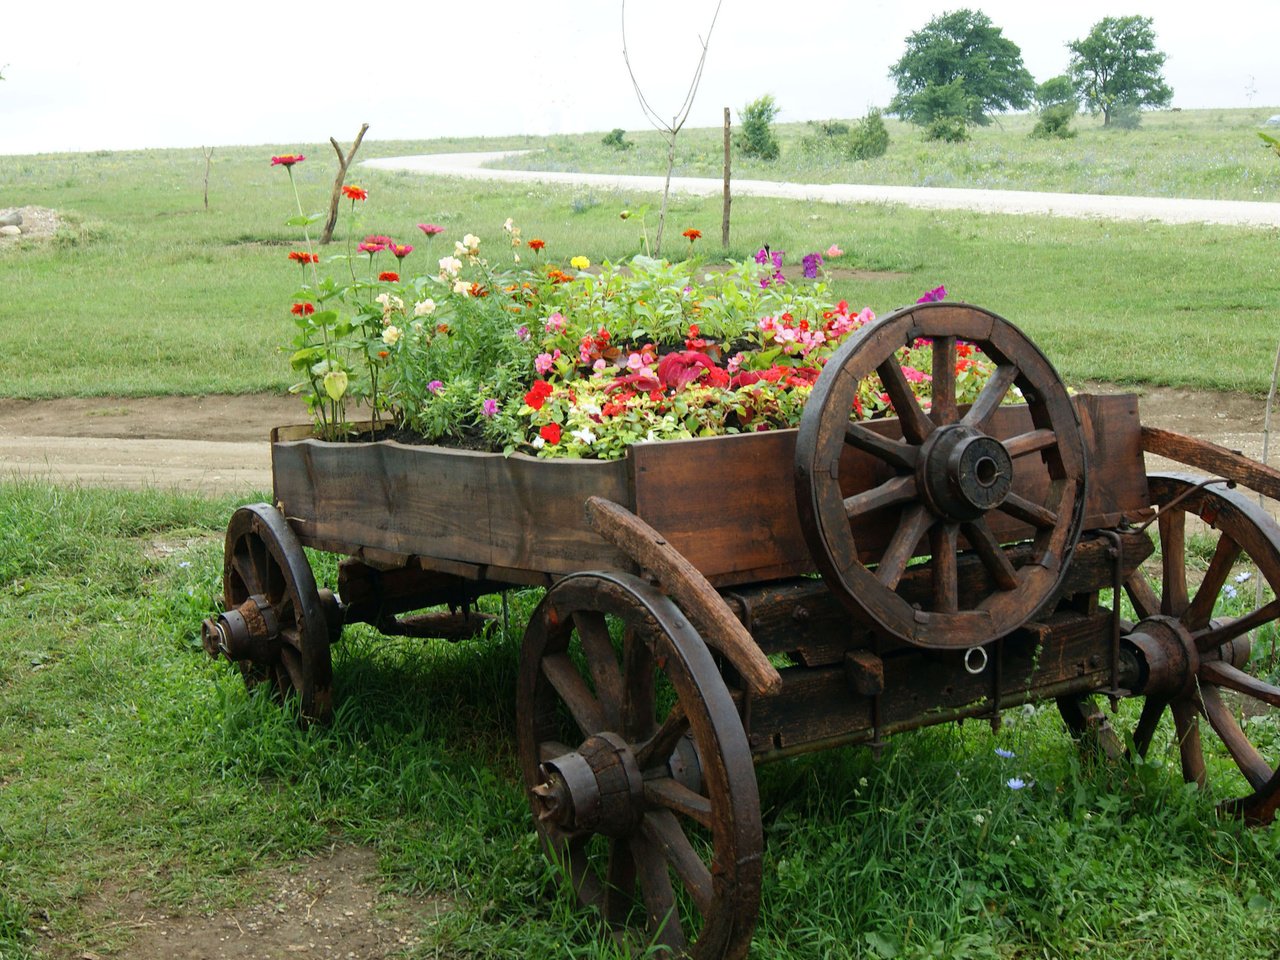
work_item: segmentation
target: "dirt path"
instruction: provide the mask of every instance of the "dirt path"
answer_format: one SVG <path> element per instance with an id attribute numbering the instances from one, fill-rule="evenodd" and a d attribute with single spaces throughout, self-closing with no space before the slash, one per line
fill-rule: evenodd
<path id="1" fill-rule="evenodd" d="M 263 492 L 271 490 L 269 438 L 271 427 L 306 421 L 303 405 L 296 397 L 259 394 L 245 396 L 67 399 L 40 401 L 0 400 L 0 476 L 47 476 L 61 482 L 133 488 L 154 487 L 209 494 Z M 1248 396 L 1150 387 L 1141 392 L 1140 410 L 1143 423 L 1209 439 L 1260 460 L 1265 401 Z M 1094 392 L 1120 392 L 1114 385 L 1094 385 Z"/>

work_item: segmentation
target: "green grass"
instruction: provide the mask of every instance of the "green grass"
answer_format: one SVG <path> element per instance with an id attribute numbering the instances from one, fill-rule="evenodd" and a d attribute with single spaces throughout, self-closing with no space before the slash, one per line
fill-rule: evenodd
<path id="1" fill-rule="evenodd" d="M 389 890 L 445 893 L 454 908 L 422 934 L 421 957 L 618 956 L 541 856 L 520 788 L 512 744 L 518 637 L 534 596 L 516 596 L 512 635 L 457 645 L 389 640 L 351 629 L 335 652 L 337 715 L 331 728 L 302 731 L 267 698 L 249 695 L 231 667 L 208 660 L 198 647 L 198 626 L 219 587 L 222 530 L 232 502 L 8 484 L 0 493 L 0 957 L 34 957 L 34 929 L 42 923 L 94 953 L 122 948 L 130 933 L 101 904 L 135 891 L 165 910 L 218 910 L 257 900 L 257 871 L 339 842 L 368 844 L 378 851 L 381 882 Z M 762 915 L 752 955 L 760 958 L 1041 956 L 1270 958 L 1280 911 L 1280 825 L 1252 831 L 1214 817 L 1214 798 L 1181 785 L 1175 755 L 1161 751 L 1140 767 L 1084 767 L 1051 707 L 1012 712 L 998 737 L 976 722 L 897 737 L 878 763 L 864 751 L 834 751 L 761 769 L 766 847 Z M 1035 784 L 1018 792 L 1004 785 L 1015 774 Z M 333 578 L 333 558 L 320 558 L 321 578 Z M 994 756 L 996 745 L 1015 751 L 1012 761 Z"/>
<path id="2" fill-rule="evenodd" d="M 285 253 L 302 245 L 296 229 L 284 226 L 294 207 L 284 170 L 267 165 L 271 154 L 300 148 L 310 159 L 295 169 L 307 211 L 326 203 L 334 165 L 323 145 L 217 149 L 214 156 L 208 213 L 202 207 L 203 156 L 197 151 L 163 150 L 13 157 L 0 164 L 0 194 L 7 202 L 59 209 L 67 223 L 52 243 L 9 245 L 0 255 L 6 294 L 0 301 L 0 396 L 196 394 L 285 390 L 293 382 L 282 347 L 293 335 L 288 311 L 296 280 Z M 848 253 L 840 265 L 891 275 L 835 283 L 836 294 L 881 312 L 914 300 L 921 291 L 945 283 L 954 296 L 992 309 L 1025 328 L 1071 382 L 1096 380 L 1263 392 L 1269 383 L 1274 347 L 1272 311 L 1277 281 L 1276 230 L 1114 223 L 741 198 L 734 203 L 732 258 L 747 258 L 764 242 L 793 258 L 838 242 Z M 616 217 L 621 208 L 657 207 L 657 196 L 593 189 L 484 185 L 357 169 L 351 178 L 372 191 L 355 233 L 383 232 L 416 244 L 407 266 L 423 272 L 466 230 L 480 234 L 491 251 L 501 243 L 500 225 L 508 217 L 548 243 L 550 256 L 622 260 L 640 248 L 640 225 Z M 684 255 L 678 232 L 691 225 L 704 231 L 700 252 L 711 259 L 727 254 L 715 245 L 721 208 L 716 199 L 676 198 L 671 209 L 668 254 Z M 546 141 L 509 138 L 489 141 L 375 142 L 365 146 L 361 158 L 436 150 L 535 146 Z M 1159 126 L 1193 114 L 1150 115 L 1144 131 L 1103 134 L 1097 149 L 1159 136 L 1169 164 L 1181 162 Z M 433 249 L 414 225 L 431 219 L 449 228 Z M 1004 132 L 983 130 L 980 136 L 1022 144 L 1011 117 Z M 978 150 L 983 138 L 967 148 L 910 145 L 910 151 Z M 912 160 L 899 154 L 893 164 L 908 182 Z M 1211 129 L 1214 116 L 1219 110 L 1198 120 L 1195 129 Z M 1271 159 L 1270 174 L 1280 180 L 1280 164 Z M 1075 140 L 1052 153 L 1078 149 Z M 344 218 L 339 241 L 350 234 Z"/>
<path id="3" fill-rule="evenodd" d="M 1064 140 L 1035 140 L 1028 137 L 1036 119 L 1032 113 L 997 117 L 990 126 L 971 129 L 971 141 L 961 144 L 924 142 L 919 129 L 889 117 L 890 148 L 883 157 L 869 161 L 847 161 L 832 150 L 815 147 L 815 130 L 807 124 L 776 124 L 782 154 L 776 162 L 734 157 L 733 176 L 750 179 L 887 184 L 1266 201 L 1280 199 L 1280 166 L 1255 133 L 1276 108 L 1262 108 L 1144 112 L 1139 130 L 1104 129 L 1100 117 L 1079 116 L 1072 122 L 1078 136 Z M 602 145 L 598 134 L 555 137 L 538 153 L 506 160 L 500 165 L 517 168 L 665 174 L 666 146 L 655 130 L 628 134 L 636 147 L 623 153 Z M 677 176 L 721 177 L 723 161 L 723 133 L 718 127 L 684 130 L 678 139 Z"/>

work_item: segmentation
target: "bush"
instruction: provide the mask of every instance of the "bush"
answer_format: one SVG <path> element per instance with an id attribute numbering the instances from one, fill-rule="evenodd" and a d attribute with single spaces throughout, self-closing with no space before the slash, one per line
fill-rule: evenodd
<path id="1" fill-rule="evenodd" d="M 1070 128 L 1070 123 L 1076 112 L 1074 104 L 1070 103 L 1060 103 L 1055 105 L 1043 107 L 1040 113 L 1037 122 L 1030 135 L 1032 138 L 1043 139 L 1057 138 L 1066 139 L 1076 136 L 1076 131 Z"/>
<path id="2" fill-rule="evenodd" d="M 741 129 L 736 140 L 737 147 L 744 156 L 755 157 L 766 160 L 776 160 L 780 152 L 779 145 L 771 125 L 779 110 L 772 96 L 766 94 L 742 109 L 739 113 Z"/>
<path id="3" fill-rule="evenodd" d="M 925 127 L 924 134 L 924 139 L 928 141 L 939 141 L 955 143 L 964 142 L 969 139 L 967 124 L 963 118 L 958 116 L 938 116 Z"/>
<path id="4" fill-rule="evenodd" d="M 633 147 L 634 143 L 625 139 L 625 130 L 621 128 L 614 128 L 602 138 L 601 143 L 606 146 L 619 150 L 627 150 Z"/>
<path id="5" fill-rule="evenodd" d="M 1118 103 L 1111 109 L 1109 125 L 1124 130 L 1133 130 L 1139 128 L 1141 121 L 1141 109 L 1136 103 Z"/>
<path id="6" fill-rule="evenodd" d="M 849 135 L 847 153 L 853 160 L 869 160 L 885 155 L 889 145 L 889 135 L 880 110 L 873 108 L 855 126 Z"/>

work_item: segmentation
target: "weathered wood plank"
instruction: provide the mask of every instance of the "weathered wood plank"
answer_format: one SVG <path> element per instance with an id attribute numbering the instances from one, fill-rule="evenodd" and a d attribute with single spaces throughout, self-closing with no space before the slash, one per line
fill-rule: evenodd
<path id="1" fill-rule="evenodd" d="M 1227 478 L 1274 500 L 1280 500 L 1280 471 L 1255 461 L 1237 452 L 1213 443 L 1160 428 L 1143 427 L 1141 437 L 1143 450 L 1203 470 L 1215 476 Z"/>

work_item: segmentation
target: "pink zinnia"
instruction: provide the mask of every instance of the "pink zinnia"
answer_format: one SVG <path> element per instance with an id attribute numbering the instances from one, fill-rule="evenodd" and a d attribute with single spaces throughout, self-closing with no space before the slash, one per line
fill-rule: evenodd
<path id="1" fill-rule="evenodd" d="M 392 242 L 388 248 L 398 260 L 401 260 L 415 249 L 410 245 L 398 245 Z"/>
<path id="2" fill-rule="evenodd" d="M 421 224 L 421 223 L 417 226 L 429 237 L 434 236 L 444 232 L 445 228 L 439 225 L 431 223 Z"/>
<path id="3" fill-rule="evenodd" d="M 289 168 L 296 164 L 305 161 L 305 155 L 297 155 L 287 154 L 285 155 L 271 157 L 271 165 L 281 165 Z"/>
<path id="4" fill-rule="evenodd" d="M 379 242 L 375 242 L 373 238 L 364 241 L 358 245 L 357 249 L 361 252 L 367 253 L 371 255 L 382 251 L 386 249 L 386 245 Z"/>

